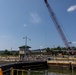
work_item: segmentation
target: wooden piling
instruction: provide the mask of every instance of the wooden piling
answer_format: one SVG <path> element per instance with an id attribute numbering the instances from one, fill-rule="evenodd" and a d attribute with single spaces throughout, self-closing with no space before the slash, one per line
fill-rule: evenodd
<path id="1" fill-rule="evenodd" d="M 73 70 L 73 65 L 70 61 L 69 65 L 69 69 L 72 70 Z"/>

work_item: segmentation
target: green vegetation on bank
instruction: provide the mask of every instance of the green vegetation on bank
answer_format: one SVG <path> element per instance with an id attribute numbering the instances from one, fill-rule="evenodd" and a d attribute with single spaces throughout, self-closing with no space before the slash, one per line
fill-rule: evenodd
<path id="1" fill-rule="evenodd" d="M 3 56 L 18 56 L 19 55 L 19 51 L 10 51 L 6 49 L 7 50 L 1 51 L 0 50 L 0 55 Z"/>
<path id="2" fill-rule="evenodd" d="M 61 53 L 63 55 L 69 55 L 67 51 L 66 47 L 62 47 L 58 46 L 59 47 L 49 48 L 50 47 L 43 49 L 39 49 L 38 51 L 32 52 L 32 50 L 30 50 L 30 55 L 35 55 L 39 54 L 48 55 L 53 55 L 51 56 L 55 55 L 55 56 Z M 5 49 L 4 51 L 0 51 L 0 56 L 18 56 L 19 55 L 19 51 L 13 50 L 9 50 Z M 76 47 L 72 47 L 74 51 L 75 50 L 76 52 Z"/>
<path id="3" fill-rule="evenodd" d="M 53 48 L 48 48 L 50 47 L 46 48 L 46 50 L 47 54 L 52 55 L 57 55 L 61 53 L 63 55 L 67 55 L 72 54 L 72 52 L 67 52 L 69 51 L 65 48 L 67 47 L 61 47 L 60 46 Z M 76 51 L 76 47 L 72 47 L 73 50 Z M 76 52 L 73 53 L 74 55 Z"/>

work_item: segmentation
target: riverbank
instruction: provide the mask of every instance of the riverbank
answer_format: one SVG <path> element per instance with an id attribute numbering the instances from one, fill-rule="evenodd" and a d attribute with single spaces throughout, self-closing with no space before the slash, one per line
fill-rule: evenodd
<path id="1" fill-rule="evenodd" d="M 27 62 L 25 61 L 29 62 L 32 61 L 30 62 L 34 61 L 32 62 L 39 61 L 47 61 L 47 63 L 50 69 L 51 68 L 62 68 L 71 69 L 69 68 L 74 69 L 76 69 L 76 58 L 72 57 L 66 58 L 58 57 L 54 57 L 48 56 L 45 58 L 44 59 L 45 56 L 38 57 L 36 56 L 30 56 L 24 60 L 23 61 Z M 0 64 L 1 64 L 5 63 L 3 64 L 15 62 L 19 62 L 20 60 L 19 56 L 8 56 L 6 57 L 0 56 Z M 50 58 L 50 60 L 47 59 Z"/>

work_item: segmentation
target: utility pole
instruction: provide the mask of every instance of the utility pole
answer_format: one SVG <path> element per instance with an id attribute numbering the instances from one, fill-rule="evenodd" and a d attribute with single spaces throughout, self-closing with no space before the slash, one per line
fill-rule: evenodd
<path id="1" fill-rule="evenodd" d="M 24 40 L 25 38 L 25 57 L 26 57 L 28 53 L 27 46 L 27 39 L 30 40 L 32 40 L 26 37 L 28 36 L 23 37 Z"/>
<path id="2" fill-rule="evenodd" d="M 27 36 L 26 36 L 22 38 L 25 39 L 25 52 L 24 50 L 25 53 L 25 57 L 27 53 Z"/>

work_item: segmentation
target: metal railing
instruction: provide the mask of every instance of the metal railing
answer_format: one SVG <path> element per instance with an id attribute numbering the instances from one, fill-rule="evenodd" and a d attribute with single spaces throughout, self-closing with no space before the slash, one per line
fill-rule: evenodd
<path id="1" fill-rule="evenodd" d="M 11 69 L 10 74 L 11 75 L 48 75 L 48 71 L 46 70 L 40 71 L 42 70 L 33 70 L 29 69 L 27 70 L 21 69 L 17 69 L 11 68 L 10 71 Z"/>
<path id="2" fill-rule="evenodd" d="M 2 71 L 2 75 L 10 75 L 10 69 L 6 69 L 8 70 Z"/>

